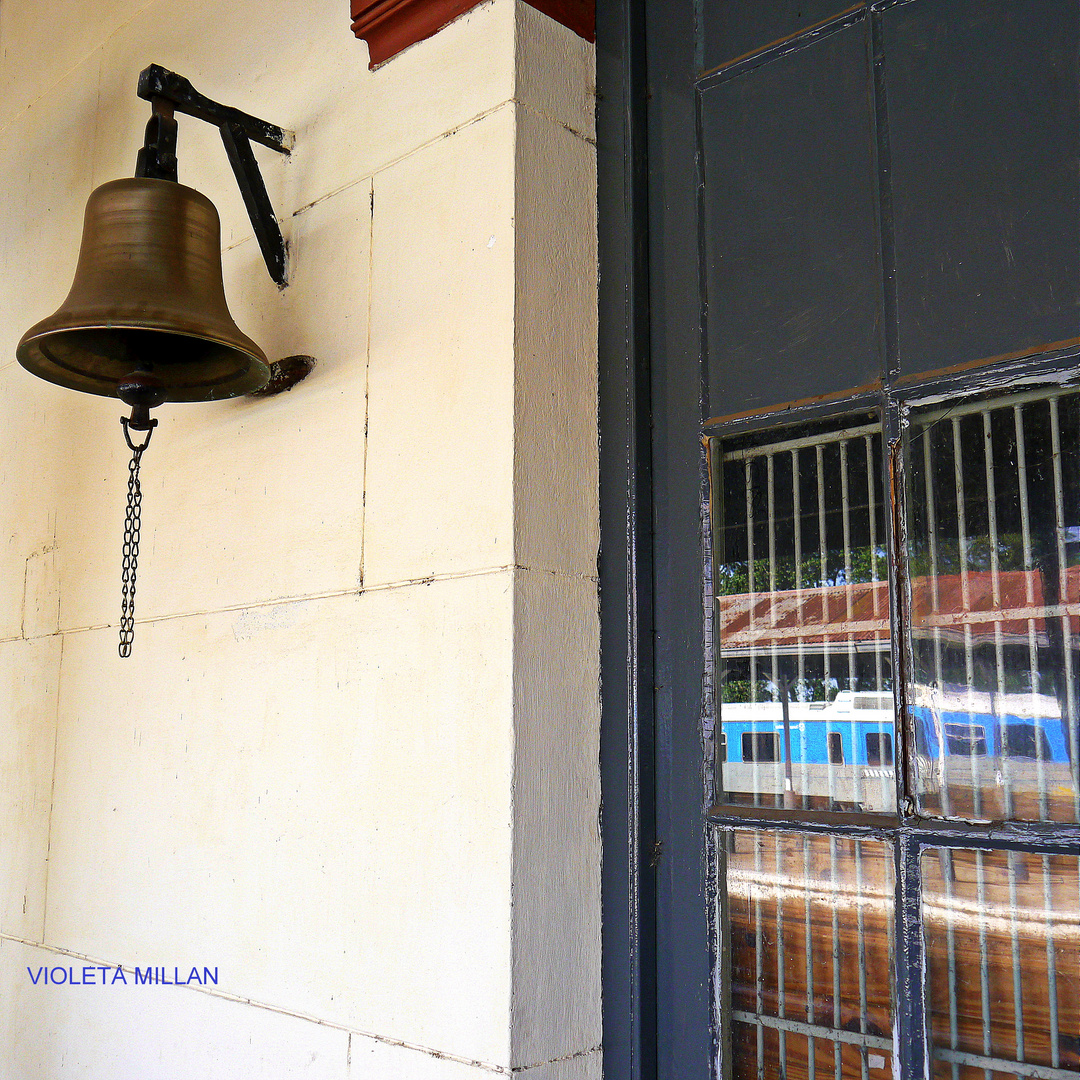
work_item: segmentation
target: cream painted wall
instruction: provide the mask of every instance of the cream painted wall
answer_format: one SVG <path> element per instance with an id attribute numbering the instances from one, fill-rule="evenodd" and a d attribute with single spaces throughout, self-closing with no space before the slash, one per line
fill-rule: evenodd
<path id="1" fill-rule="evenodd" d="M 519 1 L 493 0 L 371 73 L 341 0 L 97 0 L 74 11 L 55 0 L 0 0 L 0 523 L 0 1077 L 9 1080 L 261 1077 L 582 1080 L 600 1077 L 595 172 L 592 47 Z M 127 469 L 117 403 L 67 392 L 30 377 L 13 359 L 22 330 L 57 307 L 71 282 L 86 197 L 96 184 L 131 173 L 148 107 L 133 94 L 138 70 L 153 61 L 183 73 L 203 92 L 297 131 L 292 161 L 256 149 L 292 250 L 292 284 L 280 295 L 266 275 L 215 131 L 180 117 L 180 179 L 210 195 L 222 214 L 226 287 L 235 320 L 274 357 L 311 352 L 320 366 L 300 387 L 275 399 L 166 407 L 143 464 L 144 524 L 134 657 L 118 659 L 119 559 Z M 41 967 L 125 966 L 128 984 L 48 986 L 29 978 Z M 218 968 L 218 986 L 134 986 L 134 966 Z"/>

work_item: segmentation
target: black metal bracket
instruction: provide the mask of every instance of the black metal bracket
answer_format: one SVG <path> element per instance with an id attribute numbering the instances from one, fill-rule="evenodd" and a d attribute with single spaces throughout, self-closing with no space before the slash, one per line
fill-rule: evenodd
<path id="1" fill-rule="evenodd" d="M 218 127 L 270 276 L 281 288 L 287 284 L 287 248 L 250 143 L 254 141 L 288 156 L 294 143 L 293 133 L 229 106 L 222 105 L 198 93 L 188 80 L 158 65 L 151 65 L 139 74 L 138 96 L 151 102 L 153 110 L 138 157 L 135 176 L 177 181 L 176 143 L 177 125 L 173 112 L 185 113 Z"/>

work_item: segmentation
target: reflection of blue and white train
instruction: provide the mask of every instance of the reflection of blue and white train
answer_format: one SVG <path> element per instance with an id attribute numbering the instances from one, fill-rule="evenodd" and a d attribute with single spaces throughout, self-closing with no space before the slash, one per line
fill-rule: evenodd
<path id="1" fill-rule="evenodd" d="M 790 702 L 786 726 L 779 701 L 721 704 L 720 754 L 724 765 L 724 788 L 729 792 L 780 792 L 786 784 L 785 775 L 790 774 L 793 791 L 845 801 L 860 801 L 881 787 L 881 801 L 889 801 L 884 789 L 892 784 L 894 761 L 894 713 L 891 693 L 841 691 L 832 702 Z M 1067 725 L 1062 725 L 1057 698 L 1027 694 L 948 693 L 925 691 L 912 707 L 917 751 L 929 771 L 955 770 L 962 761 L 992 775 L 1006 758 L 1021 768 L 1024 761 L 1068 766 Z"/>
<path id="2" fill-rule="evenodd" d="M 1066 734 L 1067 725 L 1063 726 L 1056 698 L 1028 693 L 1006 694 L 970 693 L 939 696 L 931 691 L 912 707 L 918 753 L 933 759 L 952 756 L 1030 759 L 1048 762 L 1069 762 Z"/>
<path id="3" fill-rule="evenodd" d="M 837 765 L 854 764 L 887 767 L 893 765 L 893 711 L 891 694 L 842 692 L 831 702 L 791 702 L 788 707 L 788 731 L 784 728 L 783 707 L 779 702 L 725 703 L 721 706 L 722 735 L 721 740 L 724 760 L 730 763 L 778 763 L 786 760 L 786 745 L 789 737 L 792 763 L 832 764 Z"/>

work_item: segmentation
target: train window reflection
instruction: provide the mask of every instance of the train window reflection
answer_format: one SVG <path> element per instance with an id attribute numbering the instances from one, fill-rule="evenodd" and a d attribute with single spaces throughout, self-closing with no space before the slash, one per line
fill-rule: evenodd
<path id="1" fill-rule="evenodd" d="M 892 736 L 888 733 L 866 733 L 866 752 L 868 765 L 886 765 L 891 766 L 893 762 L 893 753 Z"/>
<path id="2" fill-rule="evenodd" d="M 844 764 L 843 744 L 842 738 L 839 732 L 828 732 L 828 762 L 831 764 Z"/>
<path id="3" fill-rule="evenodd" d="M 730 802 L 814 809 L 889 810 L 895 806 L 890 615 L 880 422 L 872 415 L 849 421 L 787 429 L 782 435 L 710 443 L 714 507 L 714 574 L 720 652 L 717 675 L 720 726 L 727 742 L 721 768 L 722 798 Z"/>
<path id="4" fill-rule="evenodd" d="M 949 755 L 976 756 L 985 756 L 987 752 L 985 728 L 974 724 L 945 723 L 944 727 L 945 743 Z"/>
<path id="5" fill-rule="evenodd" d="M 1077 781 L 1080 732 L 1080 394 L 1038 393 L 913 412 L 907 432 L 910 619 L 908 635 L 914 679 L 908 694 L 918 750 L 914 764 L 918 795 L 924 812 L 964 818 L 1080 821 L 1080 786 Z"/>
<path id="6" fill-rule="evenodd" d="M 776 735 L 760 733 L 742 733 L 742 753 L 744 761 L 771 762 L 780 760 L 777 746 L 778 740 Z"/>
<path id="7" fill-rule="evenodd" d="M 1036 760 L 1041 758 L 1045 760 L 1050 758 L 1052 753 L 1049 743 L 1044 732 L 1031 724 L 1007 724 L 1005 731 L 1005 743 L 1004 752 L 1011 756 Z"/>

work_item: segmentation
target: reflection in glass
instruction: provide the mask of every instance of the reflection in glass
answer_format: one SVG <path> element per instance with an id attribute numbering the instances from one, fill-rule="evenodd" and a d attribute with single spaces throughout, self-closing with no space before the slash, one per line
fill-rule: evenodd
<path id="1" fill-rule="evenodd" d="M 910 640 L 914 683 L 908 694 L 916 742 L 916 782 L 923 810 L 932 813 L 978 819 L 1080 820 L 1078 685 L 1080 674 L 1080 395 L 1030 395 L 913 414 L 907 437 L 911 614 Z"/>
<path id="2" fill-rule="evenodd" d="M 923 855 L 924 898 L 923 911 L 929 978 L 929 1002 L 935 1077 L 945 1080 L 983 1080 L 987 1076 L 1080 1076 L 1080 860 L 1071 856 L 1015 852 L 935 849 Z"/>
<path id="3" fill-rule="evenodd" d="M 895 806 L 894 751 L 887 552 L 881 476 L 881 424 L 869 422 L 856 426 L 819 425 L 786 432 L 784 440 L 710 444 L 714 511 L 714 575 L 720 655 L 716 680 L 720 704 L 723 799 L 733 802 L 804 808 L 888 810 Z"/>
<path id="4" fill-rule="evenodd" d="M 892 924 L 894 904 L 892 865 L 886 848 L 879 842 L 763 832 L 736 833 L 727 857 L 727 940 L 730 944 L 733 1077 L 889 1078 L 892 1065 Z"/>

